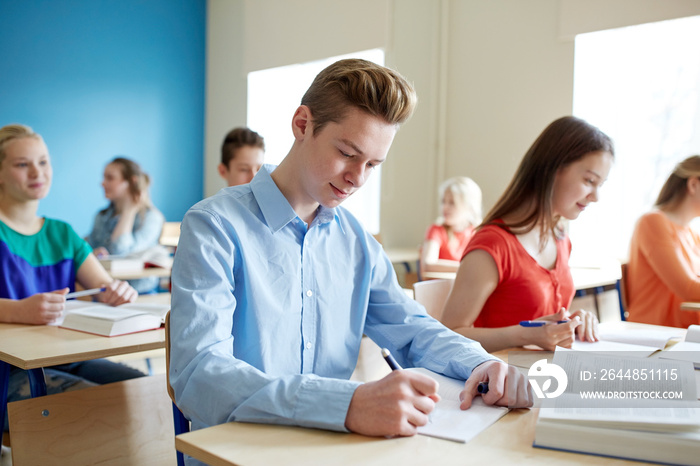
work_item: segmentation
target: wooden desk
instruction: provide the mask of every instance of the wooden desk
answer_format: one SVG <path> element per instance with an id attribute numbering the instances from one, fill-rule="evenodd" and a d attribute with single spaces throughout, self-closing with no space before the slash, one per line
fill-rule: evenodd
<path id="1" fill-rule="evenodd" d="M 610 465 L 649 464 L 639 462 L 536 448 L 532 447 L 538 408 L 513 410 L 468 443 L 464 444 L 418 435 L 407 438 L 386 439 L 297 427 L 232 422 L 180 435 L 174 440 L 177 450 L 214 466 L 286 464 L 382 465 L 391 464 L 422 464 L 461 465 L 465 464 L 588 465 Z M 655 328 L 644 324 L 620 322 L 624 328 Z M 493 353 L 502 359 L 507 360 L 508 350 Z"/>
<path id="2" fill-rule="evenodd" d="M 4 419 L 7 405 L 7 389 L 9 381 L 10 364 L 25 370 L 39 369 L 49 366 L 88 360 L 161 348 L 165 347 L 165 338 L 164 329 L 160 329 L 121 336 L 107 337 L 60 328 L 55 326 L 12 324 L 0 323 L 0 419 Z M 169 299 L 169 293 L 142 296 L 139 302 L 161 302 Z"/>
<path id="3" fill-rule="evenodd" d="M 611 285 L 615 285 L 620 278 L 621 274 L 619 268 L 594 268 L 572 267 L 571 271 L 574 284 L 576 290 L 583 290 L 596 288 Z M 456 273 L 448 272 L 425 272 L 423 275 L 424 278 L 432 279 L 455 278 Z"/>

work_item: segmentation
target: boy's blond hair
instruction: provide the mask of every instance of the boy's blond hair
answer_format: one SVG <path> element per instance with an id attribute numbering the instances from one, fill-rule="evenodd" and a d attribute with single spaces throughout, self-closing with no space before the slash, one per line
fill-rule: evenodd
<path id="1" fill-rule="evenodd" d="M 396 71 L 362 59 L 346 59 L 335 62 L 319 73 L 301 100 L 301 104 L 309 107 L 314 127 L 312 134 L 316 135 L 329 122 L 338 123 L 343 119 L 349 108 L 356 107 L 391 124 L 399 125 L 405 122 L 413 113 L 417 100 L 416 94 L 411 84 Z"/>

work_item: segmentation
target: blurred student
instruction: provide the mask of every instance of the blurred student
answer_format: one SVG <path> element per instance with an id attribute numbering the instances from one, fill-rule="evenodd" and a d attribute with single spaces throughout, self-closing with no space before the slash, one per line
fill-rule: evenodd
<path id="1" fill-rule="evenodd" d="M 482 219 L 482 196 L 481 189 L 472 179 L 465 177 L 453 177 L 442 183 L 439 188 L 441 214 L 436 223 L 430 226 L 421 249 L 421 271 L 426 272 L 456 272 L 462 257 L 476 226 L 480 224 Z"/>
<path id="2" fill-rule="evenodd" d="M 527 379 L 517 370 L 483 351 L 479 344 L 455 334 L 430 317 L 420 305 L 406 296 L 382 247 L 341 204 L 363 186 L 375 167 L 384 161 L 400 124 L 411 116 L 416 99 L 412 86 L 397 72 L 364 60 L 348 59 L 335 62 L 317 75 L 292 116 L 293 146 L 278 167 L 265 165 L 251 183 L 226 189 L 192 207 L 185 216 L 173 271 L 170 377 L 178 405 L 196 429 L 230 421 L 255 422 L 304 426 L 378 436 L 415 435 L 417 426 L 425 425 L 437 399 L 437 386 L 433 378 L 410 371 L 397 370 L 382 379 L 364 384 L 349 380 L 356 364 L 363 333 L 391 351 L 402 366 L 422 366 L 455 378 L 468 379 L 462 392 L 462 409 L 470 407 L 479 383 L 489 381 L 489 392 L 483 395 L 485 403 L 521 407 L 533 404 Z"/>
<path id="3" fill-rule="evenodd" d="M 223 142 L 221 150 L 221 162 L 218 167 L 219 174 L 228 184 L 228 186 L 234 186 L 242 184 L 249 183 L 262 166 L 265 149 L 264 138 L 256 132 L 244 127 L 240 127 L 234 129 L 227 134 Z"/>
<path id="4" fill-rule="evenodd" d="M 141 252 L 158 245 L 164 222 L 164 216 L 151 202 L 148 191 L 150 183 L 150 178 L 135 161 L 122 157 L 117 157 L 107 164 L 104 170 L 102 186 L 109 205 L 97 214 L 92 231 L 86 239 L 98 257 L 109 255 L 123 255 Z M 131 280 L 128 282 L 140 293 L 148 293 L 157 289 L 159 281 L 159 277 L 149 277 L 141 279 Z"/>
<path id="5" fill-rule="evenodd" d="M 0 127 L 0 322 L 43 325 L 51 323 L 62 317 L 65 306 L 65 294 L 75 290 L 76 283 L 87 289 L 106 287 L 96 298 L 105 304 L 116 305 L 135 301 L 137 293 L 128 283 L 112 279 L 92 253 L 90 246 L 66 223 L 37 215 L 39 201 L 47 196 L 52 180 L 52 169 L 48 150 L 42 138 L 29 127 L 17 124 Z M 92 385 L 108 383 L 143 376 L 142 372 L 105 360 L 94 360 L 45 368 L 47 388 L 49 394 Z M 29 382 L 25 371 L 12 366 L 7 401 L 14 401 L 30 397 Z"/>
<path id="6" fill-rule="evenodd" d="M 629 321 L 685 328 L 692 324 L 700 324 L 700 313 L 679 309 L 682 301 L 700 301 L 700 236 L 690 225 L 691 221 L 700 216 L 700 155 L 694 155 L 679 163 L 664 184 L 655 203 L 655 209 L 641 217 L 637 223 L 631 239 L 627 280 Z"/>
<path id="7" fill-rule="evenodd" d="M 571 304 L 575 291 L 568 261 L 572 245 L 565 231 L 564 220 L 575 220 L 589 204 L 598 200 L 598 190 L 608 176 L 613 160 L 613 144 L 608 136 L 584 121 L 574 117 L 564 117 L 554 121 L 541 133 L 525 155 L 508 187 L 471 239 L 460 265 L 453 288 L 445 307 L 442 320 L 450 329 L 481 342 L 487 351 L 533 344 L 550 351 L 556 346 L 570 347 L 576 336 L 585 341 L 597 341 L 597 320 L 592 313 L 581 310 L 570 313 L 567 309 Z M 520 321 L 539 320 L 548 324 L 538 327 L 520 326 Z"/>

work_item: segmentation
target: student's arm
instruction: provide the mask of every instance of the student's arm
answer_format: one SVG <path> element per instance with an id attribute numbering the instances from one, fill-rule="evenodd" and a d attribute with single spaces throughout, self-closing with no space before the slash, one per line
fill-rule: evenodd
<path id="1" fill-rule="evenodd" d="M 527 381 L 519 372 L 510 370 L 507 365 L 484 351 L 480 344 L 449 331 L 445 326 L 426 314 L 422 306 L 405 295 L 398 284 L 390 262 L 379 248 L 369 241 L 367 256 L 381 258 L 374 264 L 371 274 L 371 289 L 365 328 L 365 333 L 380 346 L 389 348 L 400 364 L 406 367 L 423 367 L 450 377 L 467 380 L 461 399 L 470 399 L 477 395 L 476 381 L 489 381 L 494 387 L 494 393 L 489 397 L 484 397 L 485 403 L 523 407 L 531 405 L 532 401 Z M 348 411 L 347 425 L 349 429 L 360 433 L 376 435 L 378 426 L 392 427 L 386 423 L 403 413 L 403 421 L 398 424 L 403 428 L 396 431 L 389 430 L 381 435 L 413 435 L 416 424 L 411 425 L 404 420 L 415 417 L 417 412 L 427 414 L 433 408 L 434 392 L 420 380 L 405 380 L 403 385 L 394 383 L 402 381 L 392 372 L 389 376 L 371 384 L 365 384 L 357 388 Z M 381 399 L 382 406 L 376 406 L 372 399 Z M 352 424 L 356 420 L 365 422 L 364 426 Z M 422 422 L 424 418 L 417 413 L 417 421 Z M 355 413 L 356 400 L 359 414 Z M 387 392 L 395 397 L 387 397 Z"/>
<path id="2" fill-rule="evenodd" d="M 670 224 L 660 215 L 650 215 L 642 218 L 638 226 L 638 236 L 640 248 L 659 280 L 663 283 L 675 294 L 685 301 L 700 301 L 700 278 L 693 270 L 686 257 L 675 232 Z"/>
<path id="3" fill-rule="evenodd" d="M 52 323 L 59 318 L 64 308 L 65 302 L 65 294 L 69 291 L 68 287 L 63 289 L 44 293 L 39 293 L 24 299 L 19 300 L 7 299 L 0 299 L 0 322 L 8 323 L 29 324 L 36 324 L 40 325 Z"/>
<path id="4" fill-rule="evenodd" d="M 547 325 L 540 327 L 522 327 L 518 325 L 499 328 L 474 328 L 473 324 L 483 308 L 486 301 L 496 288 L 499 282 L 499 272 L 493 257 L 484 250 L 477 249 L 470 252 L 463 258 L 456 277 L 455 282 L 443 312 L 442 321 L 448 328 L 469 338 L 479 341 L 487 351 L 492 352 L 507 348 L 535 344 L 547 350 L 553 350 L 555 346 L 571 347 L 574 339 L 574 331 L 581 321 L 573 319 L 570 323 Z"/>
<path id="5" fill-rule="evenodd" d="M 422 269 L 426 272 L 449 272 L 456 273 L 459 266 L 459 262 L 445 259 L 439 259 L 440 244 L 438 241 L 429 239 L 424 242 L 422 246 L 422 256 L 421 254 Z"/>
<path id="6" fill-rule="evenodd" d="M 134 231 L 134 225 L 135 219 L 138 214 L 135 206 L 134 208 L 123 212 L 111 236 L 111 244 L 109 249 L 112 254 L 125 254 L 142 251 L 158 244 L 159 239 L 164 223 L 164 217 L 157 209 L 153 208 L 149 209 L 144 213 L 143 218 L 137 229 Z"/>
<path id="7" fill-rule="evenodd" d="M 115 306 L 126 303 L 135 301 L 138 296 L 136 290 L 125 281 L 116 280 L 111 277 L 93 254 L 89 254 L 78 269 L 76 276 L 77 282 L 86 289 L 106 287 L 106 290 L 98 295 L 98 300 L 106 304 Z"/>

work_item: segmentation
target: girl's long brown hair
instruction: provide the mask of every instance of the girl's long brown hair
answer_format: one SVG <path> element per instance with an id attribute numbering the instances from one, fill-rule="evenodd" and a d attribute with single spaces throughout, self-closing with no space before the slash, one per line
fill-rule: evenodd
<path id="1" fill-rule="evenodd" d="M 604 151 L 614 155 L 614 147 L 611 139 L 600 130 L 581 119 L 571 116 L 566 116 L 553 121 L 537 138 L 525 154 L 513 178 L 500 198 L 486 216 L 481 226 L 494 224 L 517 233 L 527 233 L 539 225 L 541 230 L 540 247 L 546 245 L 547 231 L 556 236 L 560 235 L 558 228 L 559 216 L 552 213 L 552 198 L 555 175 L 561 169 L 593 152 Z M 508 223 L 495 222 L 515 213 L 519 214 L 518 218 L 510 219 Z"/>

